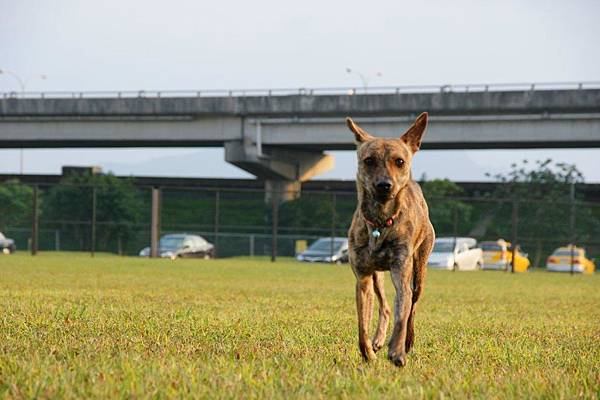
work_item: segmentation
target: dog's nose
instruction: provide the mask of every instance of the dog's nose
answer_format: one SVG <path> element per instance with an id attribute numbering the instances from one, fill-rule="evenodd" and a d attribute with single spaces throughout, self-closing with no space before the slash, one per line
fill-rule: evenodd
<path id="1" fill-rule="evenodd" d="M 379 181 L 376 186 L 378 190 L 388 192 L 390 191 L 392 187 L 392 183 L 390 181 L 386 180 L 381 180 L 383 181 Z"/>

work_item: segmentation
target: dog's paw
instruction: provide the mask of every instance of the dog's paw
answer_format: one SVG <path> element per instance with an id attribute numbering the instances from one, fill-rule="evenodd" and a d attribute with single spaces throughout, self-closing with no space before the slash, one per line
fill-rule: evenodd
<path id="1" fill-rule="evenodd" d="M 363 360 L 367 362 L 372 361 L 376 359 L 376 355 L 374 350 L 370 348 L 367 351 L 363 352 L 362 353 Z"/>
<path id="2" fill-rule="evenodd" d="M 370 351 L 364 359 L 364 360 L 368 362 L 373 361 L 376 359 L 376 353 L 374 351 Z"/>
<path id="3" fill-rule="evenodd" d="M 374 345 L 370 344 L 372 343 L 367 343 L 365 346 L 360 348 L 362 357 L 363 357 L 364 361 L 370 361 L 375 359 L 376 355 L 374 349 Z"/>
<path id="4" fill-rule="evenodd" d="M 383 347 L 385 342 L 385 338 L 376 338 L 373 340 L 373 344 L 372 347 L 374 352 L 376 353 Z"/>
<path id="5" fill-rule="evenodd" d="M 407 357 L 406 353 L 398 353 L 398 354 L 390 352 L 388 355 L 388 359 L 393 362 L 396 366 L 400 367 L 404 367 L 407 363 Z"/>
<path id="6" fill-rule="evenodd" d="M 377 353 L 383 346 L 379 344 L 376 342 L 374 342 L 372 347 L 374 352 Z"/>

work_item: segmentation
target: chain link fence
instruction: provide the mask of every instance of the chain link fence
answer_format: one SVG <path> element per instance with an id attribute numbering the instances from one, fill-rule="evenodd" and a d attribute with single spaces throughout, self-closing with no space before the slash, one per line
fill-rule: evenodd
<path id="1" fill-rule="evenodd" d="M 295 256 L 300 244 L 310 243 L 321 237 L 345 237 L 356 206 L 356 192 L 304 190 L 287 196 L 255 189 L 182 187 L 176 188 L 159 188 L 158 220 L 154 222 L 159 235 L 182 233 L 199 235 L 214 244 L 217 257 L 250 256 Z M 5 182 L 0 185 L 9 191 L 8 203 L 0 208 L 0 232 L 15 241 L 18 250 L 106 252 L 124 255 L 138 255 L 141 249 L 150 246 L 152 225 L 152 187 L 141 188 L 131 185 L 93 184 L 65 184 L 27 185 L 14 182 Z M 480 241 L 503 238 L 516 244 L 530 257 L 532 267 L 544 267 L 546 259 L 555 248 L 573 243 L 585 248 L 591 258 L 600 256 L 600 204 L 580 200 L 574 186 L 573 191 L 562 199 L 549 201 L 495 196 L 489 193 L 470 197 L 448 196 L 428 196 L 430 215 L 438 237 L 473 237 Z M 279 201 L 287 197 L 293 200 Z"/>

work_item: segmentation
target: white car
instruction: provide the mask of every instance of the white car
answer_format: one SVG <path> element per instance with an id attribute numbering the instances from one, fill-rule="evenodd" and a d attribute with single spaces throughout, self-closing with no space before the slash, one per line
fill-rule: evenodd
<path id="1" fill-rule="evenodd" d="M 7 238 L 0 231 L 0 254 L 4 253 L 5 254 L 10 254 L 15 252 L 16 248 L 16 246 L 13 239 Z"/>
<path id="2" fill-rule="evenodd" d="M 477 247 L 477 239 L 465 237 L 442 237 L 436 239 L 433 250 L 428 261 L 428 267 L 435 269 L 458 270 L 479 270 L 483 265 L 483 257 L 482 250 Z"/>

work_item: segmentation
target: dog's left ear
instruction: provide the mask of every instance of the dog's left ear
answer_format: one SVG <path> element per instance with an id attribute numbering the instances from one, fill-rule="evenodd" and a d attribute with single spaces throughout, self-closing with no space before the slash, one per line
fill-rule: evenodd
<path id="1" fill-rule="evenodd" d="M 428 116 L 428 112 L 422 112 L 417 118 L 412 126 L 401 136 L 401 140 L 407 144 L 411 149 L 413 153 L 417 152 L 420 149 L 422 137 L 424 133 L 427 126 Z"/>

